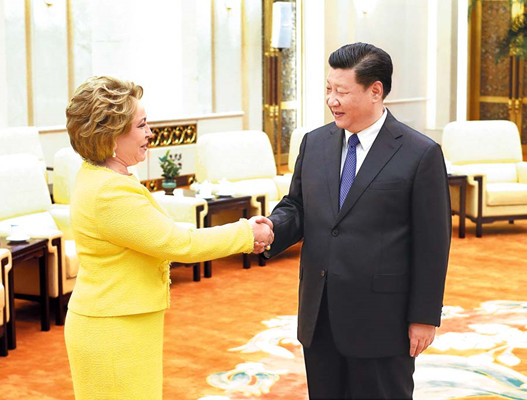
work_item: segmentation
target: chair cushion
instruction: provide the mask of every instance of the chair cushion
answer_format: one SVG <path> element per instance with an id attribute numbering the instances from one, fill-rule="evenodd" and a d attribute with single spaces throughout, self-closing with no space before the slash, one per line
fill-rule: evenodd
<path id="1" fill-rule="evenodd" d="M 527 205 L 527 184 L 513 183 L 487 183 L 487 205 L 492 206 Z"/>
<path id="2" fill-rule="evenodd" d="M 188 223 L 187 226 L 195 228 L 197 227 L 197 206 L 203 206 L 203 211 L 201 212 L 199 224 L 203 227 L 203 217 L 205 216 L 208 209 L 207 202 L 202 199 L 191 197 L 185 197 L 179 189 L 176 189 L 173 196 L 167 195 L 163 192 L 155 192 L 151 193 L 153 198 L 157 201 L 159 205 L 163 207 L 167 213 L 171 216 L 173 220 L 179 223 Z"/>
<path id="3" fill-rule="evenodd" d="M 66 147 L 57 151 L 54 156 L 53 171 L 53 198 L 55 203 L 60 204 L 70 204 L 70 197 L 77 174 L 83 162 L 82 158 L 70 147 Z"/>
<path id="4" fill-rule="evenodd" d="M 273 201 L 278 200 L 279 195 L 277 186 L 273 179 L 249 179 L 236 182 L 232 182 L 232 190 L 235 195 L 257 195 L 266 194 L 268 201 Z"/>
<path id="5" fill-rule="evenodd" d="M 46 211 L 46 212 L 37 213 L 21 216 L 0 221 L 0 235 L 5 236 L 9 235 L 11 231 L 11 225 L 18 225 L 24 233 L 32 237 L 48 237 L 52 233 L 60 233 L 56 224 L 50 213 Z"/>
<path id="6" fill-rule="evenodd" d="M 486 179 L 488 183 L 499 182 L 509 182 L 511 183 L 518 182 L 517 163 L 505 163 L 487 164 L 474 164 L 457 166 L 453 166 L 452 171 L 459 174 L 472 175 L 486 175 Z"/>
<path id="7" fill-rule="evenodd" d="M 21 154 L 17 155 L 10 155 L 0 156 L 0 200 L 0 220 L 26 214 L 34 213 L 48 210 L 51 205 L 51 200 L 44 173 L 38 161 L 34 156 L 27 154 Z"/>
<path id="8" fill-rule="evenodd" d="M 60 231 L 62 231 L 64 239 L 69 240 L 73 240 L 73 231 L 71 226 L 70 211 L 70 204 L 52 204 L 49 210 L 49 212 L 57 226 Z"/>
<path id="9" fill-rule="evenodd" d="M 77 254 L 74 240 L 64 240 L 65 253 L 66 275 L 68 279 L 76 278 L 79 268 L 79 262 Z"/>
<path id="10" fill-rule="evenodd" d="M 288 195 L 292 179 L 292 173 L 288 173 L 283 175 L 279 175 L 273 179 L 277 187 L 279 192 L 278 197 L 279 201 L 283 196 Z"/>
<path id="11" fill-rule="evenodd" d="M 294 129 L 291 135 L 290 142 L 288 158 L 288 167 L 290 172 L 294 171 L 295 164 L 299 153 L 301 143 L 305 134 L 309 131 L 307 130 L 309 129 L 300 127 L 295 129 Z"/>

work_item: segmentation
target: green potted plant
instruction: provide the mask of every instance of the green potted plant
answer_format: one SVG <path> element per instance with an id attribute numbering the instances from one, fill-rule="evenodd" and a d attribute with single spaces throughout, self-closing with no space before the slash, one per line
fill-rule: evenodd
<path id="1" fill-rule="evenodd" d="M 172 195 L 174 190 L 177 185 L 175 180 L 178 175 L 181 168 L 181 163 L 176 162 L 176 158 L 174 155 L 170 155 L 170 150 L 168 150 L 162 157 L 158 157 L 160 162 L 160 166 L 163 172 L 161 174 L 163 178 L 162 186 L 164 190 L 167 195 Z"/>

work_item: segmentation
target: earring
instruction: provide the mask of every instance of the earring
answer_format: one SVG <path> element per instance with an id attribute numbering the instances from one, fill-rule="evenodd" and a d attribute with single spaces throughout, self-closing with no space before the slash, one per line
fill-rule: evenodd
<path id="1" fill-rule="evenodd" d="M 116 156 L 116 154 L 115 149 L 112 156 L 114 159 Z"/>

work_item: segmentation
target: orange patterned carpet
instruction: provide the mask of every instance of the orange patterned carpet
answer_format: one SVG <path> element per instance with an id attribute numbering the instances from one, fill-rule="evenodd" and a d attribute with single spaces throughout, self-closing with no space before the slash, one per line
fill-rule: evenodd
<path id="1" fill-rule="evenodd" d="M 220 400 L 249 399 L 279 399 L 298 400 L 307 398 L 301 348 L 295 340 L 299 246 L 295 246 L 263 267 L 258 267 L 254 257 L 251 270 L 241 269 L 241 255 L 213 261 L 213 278 L 193 283 L 191 268 L 179 267 L 172 270 L 172 307 L 166 314 L 164 368 L 165 374 L 164 399 Z M 415 399 L 527 399 L 527 221 L 518 221 L 513 225 L 498 223 L 484 225 L 484 238 L 474 238 L 474 224 L 468 223 L 466 239 L 458 239 L 455 225 L 447 283 L 443 324 L 433 345 L 424 355 L 418 357 Z M 9 352 L 8 357 L 0 358 L 0 399 L 74 399 L 63 338 L 63 327 L 52 325 L 50 332 L 40 332 L 38 305 L 17 300 L 17 349 Z"/>

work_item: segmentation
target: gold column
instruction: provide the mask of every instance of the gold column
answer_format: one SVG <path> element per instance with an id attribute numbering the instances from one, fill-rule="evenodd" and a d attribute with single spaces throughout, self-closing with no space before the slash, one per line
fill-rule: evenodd
<path id="1" fill-rule="evenodd" d="M 249 111 L 250 107 L 249 94 L 249 87 L 247 65 L 246 56 L 247 58 L 247 29 L 246 25 L 247 19 L 245 5 L 245 0 L 241 0 L 241 13 L 240 11 L 241 19 L 241 75 L 242 81 L 241 85 L 242 93 L 242 108 L 244 112 L 242 122 L 242 129 L 249 129 Z"/>
<path id="2" fill-rule="evenodd" d="M 216 62 L 215 39 L 215 0 L 211 0 L 211 109 L 212 113 L 215 113 L 217 109 L 216 100 Z"/>
<path id="3" fill-rule="evenodd" d="M 263 111 L 263 127 L 264 131 L 269 137 L 274 150 L 277 164 L 281 164 L 281 112 L 280 108 L 282 88 L 281 87 L 281 54 L 279 50 L 271 46 L 272 28 L 272 16 L 273 0 L 263 0 L 263 12 L 264 20 L 263 27 L 264 35 L 263 48 L 264 52 L 263 63 L 263 78 L 264 82 L 263 95 L 264 110 Z"/>
<path id="4" fill-rule="evenodd" d="M 27 104 L 27 119 L 29 127 L 34 125 L 34 111 L 33 98 L 34 94 L 33 87 L 33 70 L 32 59 L 33 61 L 32 52 L 32 30 L 31 7 L 31 0 L 25 0 L 25 35 L 26 57 L 26 82 Z"/>
<path id="5" fill-rule="evenodd" d="M 510 120 L 518 126 L 519 132 L 522 130 L 522 100 L 525 101 L 521 88 L 523 87 L 523 62 L 512 48 L 510 58 L 510 74 L 511 78 L 509 108 Z M 512 21 L 525 18 L 524 13 L 524 4 L 516 0 L 512 3 L 511 10 L 511 15 Z M 518 46 L 524 43 L 516 43 Z M 519 40 L 523 42 L 523 37 Z"/>
<path id="6" fill-rule="evenodd" d="M 66 0 L 66 19 L 67 41 L 67 49 L 68 71 L 68 96 L 70 99 L 73 95 L 75 88 L 75 62 L 74 55 L 74 28 L 72 11 L 71 0 Z"/>

